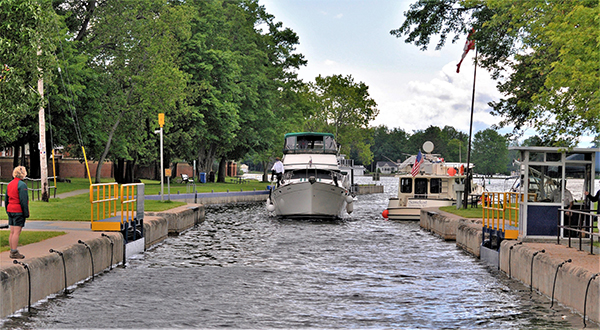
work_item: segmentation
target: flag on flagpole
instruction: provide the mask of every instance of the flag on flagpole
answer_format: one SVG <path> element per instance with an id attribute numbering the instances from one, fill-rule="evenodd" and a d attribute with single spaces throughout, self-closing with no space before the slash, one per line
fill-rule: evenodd
<path id="1" fill-rule="evenodd" d="M 457 65 L 457 69 L 456 72 L 459 73 L 460 67 L 463 61 L 467 55 L 469 51 L 475 48 L 475 41 L 471 39 L 472 36 L 474 32 L 474 29 L 472 29 L 467 38 L 467 40 L 464 47 L 463 52 L 461 59 Z"/>
<path id="2" fill-rule="evenodd" d="M 413 177 L 417 175 L 419 172 L 420 166 L 423 162 L 423 157 L 421 152 L 419 151 L 412 168 L 411 174 Z"/>

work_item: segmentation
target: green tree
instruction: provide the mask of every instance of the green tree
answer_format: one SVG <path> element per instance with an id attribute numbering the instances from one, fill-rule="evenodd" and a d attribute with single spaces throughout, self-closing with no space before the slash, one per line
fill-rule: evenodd
<path id="1" fill-rule="evenodd" d="M 46 101 L 38 92 L 38 79 L 44 79 L 44 84 L 51 84 L 53 79 L 52 68 L 56 60 L 54 53 L 56 41 L 59 36 L 60 32 L 56 27 L 60 22 L 52 10 L 51 1 L 0 1 L 0 133 L 0 146 L 12 146 L 18 149 L 28 143 L 31 149 L 31 161 L 30 176 L 35 177 L 39 175 L 39 154 L 37 147 L 39 139 L 37 115 L 40 107 L 45 107 Z M 21 164 L 25 165 L 23 157 Z M 15 156 L 15 162 L 19 161 Z"/>
<path id="2" fill-rule="evenodd" d="M 367 86 L 364 82 L 355 83 L 352 76 L 335 75 L 326 77 L 319 75 L 311 85 L 312 94 L 314 98 L 312 102 L 315 106 L 314 114 L 308 119 L 305 127 L 311 131 L 320 131 L 333 133 L 338 141 L 342 146 L 342 153 L 351 155 L 352 149 L 356 150 L 360 162 L 364 164 L 370 164 L 374 158 L 370 148 L 372 141 L 372 130 L 369 126 L 369 122 L 374 119 L 379 113 L 376 102 L 370 97 Z"/>
<path id="3" fill-rule="evenodd" d="M 600 53 L 600 31 L 596 22 L 599 12 L 598 1 L 592 0 L 547 1 L 527 0 L 516 2 L 497 0 L 419 0 L 405 13 L 406 19 L 399 29 L 390 32 L 398 37 L 406 36 L 405 41 L 426 49 L 432 36 L 439 35 L 438 49 L 444 45 L 449 35 L 454 34 L 452 41 L 456 41 L 473 27 L 476 32 L 474 36 L 479 52 L 479 65 L 491 71 L 494 78 L 500 78 L 498 88 L 505 95 L 500 101 L 490 103 L 494 114 L 502 116 L 501 126 L 514 125 L 516 133 L 520 134 L 524 128 L 532 127 L 538 130 L 545 140 L 564 141 L 574 145 L 580 136 L 585 134 L 600 135 L 600 110 L 598 93 L 600 89 L 600 69 L 597 64 Z"/>
<path id="4" fill-rule="evenodd" d="M 493 129 L 488 128 L 488 129 L 477 132 L 474 136 L 473 143 L 472 158 L 472 162 L 475 166 L 474 171 L 481 174 L 507 173 L 507 164 L 509 164 L 508 155 L 508 142 L 506 138 Z"/>
<path id="5" fill-rule="evenodd" d="M 134 162 L 141 157 L 149 157 L 148 150 L 158 150 L 149 146 L 157 140 L 149 134 L 158 126 L 156 119 L 159 112 L 164 112 L 172 118 L 177 118 L 176 107 L 184 102 L 187 75 L 179 70 L 177 60 L 180 50 L 179 43 L 189 37 L 189 25 L 185 6 L 167 4 L 162 1 L 112 1 L 96 3 L 90 0 L 87 4 L 85 14 L 81 15 L 82 23 L 70 25 L 80 28 L 76 38 L 82 41 L 80 52 L 88 54 L 88 64 L 94 71 L 97 77 L 96 81 L 104 92 L 95 102 L 103 105 L 98 111 L 89 112 L 91 119 L 83 118 L 87 122 L 95 122 L 99 124 L 93 131 L 93 139 L 105 144 L 101 154 L 92 153 L 90 157 L 98 160 L 96 175 L 96 182 L 100 182 L 101 169 L 105 159 L 110 157 L 114 160 L 121 158 Z M 75 5 L 71 8 L 76 13 L 79 8 Z M 86 24 L 88 20 L 92 20 L 95 24 Z"/>

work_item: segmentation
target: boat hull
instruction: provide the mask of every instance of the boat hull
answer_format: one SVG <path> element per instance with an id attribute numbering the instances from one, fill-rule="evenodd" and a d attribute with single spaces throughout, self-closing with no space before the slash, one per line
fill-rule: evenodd
<path id="1" fill-rule="evenodd" d="M 316 182 L 312 183 L 305 181 L 303 182 L 296 182 L 283 185 L 273 190 L 270 199 L 275 208 L 274 212 L 277 216 L 295 218 L 340 218 L 344 209 L 345 210 L 347 193 L 345 189 L 330 183 Z"/>
<path id="2" fill-rule="evenodd" d="M 408 199 L 407 206 L 399 205 L 399 198 L 390 198 L 387 210 L 388 210 L 388 219 L 393 220 L 399 220 L 416 221 L 420 220 L 420 212 L 422 208 L 436 207 L 451 206 L 455 202 L 454 200 L 432 199 Z"/>

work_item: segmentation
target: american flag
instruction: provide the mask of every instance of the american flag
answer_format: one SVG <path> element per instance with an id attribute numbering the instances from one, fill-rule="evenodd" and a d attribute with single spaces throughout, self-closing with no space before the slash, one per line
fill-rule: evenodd
<path id="1" fill-rule="evenodd" d="M 423 162 L 423 157 L 421 152 L 419 150 L 417 157 L 416 157 L 414 165 L 413 165 L 411 173 L 413 177 L 417 175 L 419 172 L 420 166 Z"/>

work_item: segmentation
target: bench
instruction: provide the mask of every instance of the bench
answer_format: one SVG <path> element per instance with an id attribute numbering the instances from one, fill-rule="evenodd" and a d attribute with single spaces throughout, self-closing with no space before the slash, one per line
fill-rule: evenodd
<path id="1" fill-rule="evenodd" d="M 181 176 L 182 183 L 192 183 L 195 181 L 192 179 L 190 179 L 188 175 L 182 173 Z"/>

